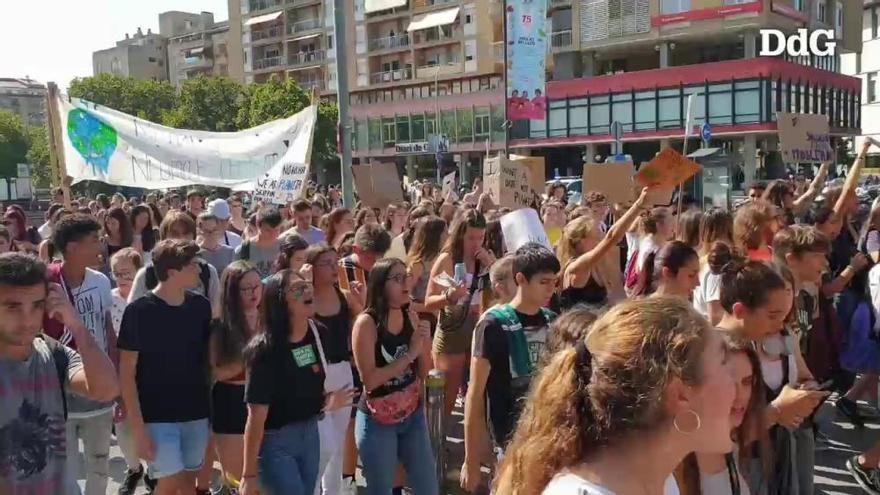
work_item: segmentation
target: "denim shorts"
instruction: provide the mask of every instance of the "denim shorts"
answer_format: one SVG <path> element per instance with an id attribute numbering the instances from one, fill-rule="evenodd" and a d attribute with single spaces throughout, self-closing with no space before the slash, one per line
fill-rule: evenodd
<path id="1" fill-rule="evenodd" d="M 177 474 L 184 471 L 198 471 L 202 465 L 208 441 L 209 431 L 208 418 L 185 422 L 173 423 L 149 423 L 145 425 L 148 433 L 154 444 L 155 450 L 155 456 L 154 461 L 148 463 L 148 473 L 152 478 L 157 479 Z"/>

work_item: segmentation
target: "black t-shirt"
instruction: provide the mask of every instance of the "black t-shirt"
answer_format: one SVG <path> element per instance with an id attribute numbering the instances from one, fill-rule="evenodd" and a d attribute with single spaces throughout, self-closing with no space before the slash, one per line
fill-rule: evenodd
<path id="1" fill-rule="evenodd" d="M 321 333 L 322 343 L 328 363 L 332 364 L 347 361 L 352 361 L 351 356 L 351 331 L 352 327 L 351 312 L 343 294 L 337 287 L 336 291 L 340 304 L 340 309 L 337 314 L 330 316 L 323 316 L 315 313 L 315 320 L 321 323 L 326 329 L 326 333 Z"/>
<path id="2" fill-rule="evenodd" d="M 320 414 L 324 404 L 324 387 L 325 371 L 322 364 L 319 350 L 313 333 L 310 329 L 304 338 L 296 343 L 288 343 L 281 349 L 265 349 L 258 353 L 249 366 L 245 391 L 245 401 L 250 404 L 269 405 L 268 413 L 265 424 L 266 429 L 275 430 L 292 423 L 308 420 Z M 322 326 L 318 328 L 320 334 L 327 331 Z"/>
<path id="3" fill-rule="evenodd" d="M 144 296 L 135 300 L 125 308 L 118 338 L 118 349 L 139 353 L 135 378 L 144 423 L 183 422 L 206 418 L 209 414 L 209 372 L 208 353 L 211 328 L 211 304 L 202 296 L 187 291 L 183 305 L 173 307 L 150 291 Z"/>
<path id="4" fill-rule="evenodd" d="M 491 367 L 486 386 L 487 405 L 489 424 L 494 442 L 503 448 L 507 443 L 515 427 L 529 388 L 532 375 L 516 376 L 511 367 L 510 344 L 501 320 L 490 312 L 483 316 L 475 328 L 473 350 L 473 355 L 488 360 Z M 535 370 L 545 350 L 549 323 L 542 312 L 532 315 L 528 315 L 515 311 L 525 334 L 531 368 Z"/>

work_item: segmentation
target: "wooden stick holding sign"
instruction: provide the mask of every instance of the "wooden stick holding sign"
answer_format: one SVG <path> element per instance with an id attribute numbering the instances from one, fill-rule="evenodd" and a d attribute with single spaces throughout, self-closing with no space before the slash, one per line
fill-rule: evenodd
<path id="1" fill-rule="evenodd" d="M 50 144 L 49 148 L 50 156 L 50 161 L 54 168 L 57 175 L 57 180 L 59 185 L 62 189 L 64 198 L 64 207 L 69 210 L 71 209 L 71 195 L 70 188 L 71 180 L 67 174 L 64 147 L 62 122 L 58 107 L 56 104 L 59 97 L 58 88 L 54 82 L 47 83 L 47 107 L 48 127 Z"/>

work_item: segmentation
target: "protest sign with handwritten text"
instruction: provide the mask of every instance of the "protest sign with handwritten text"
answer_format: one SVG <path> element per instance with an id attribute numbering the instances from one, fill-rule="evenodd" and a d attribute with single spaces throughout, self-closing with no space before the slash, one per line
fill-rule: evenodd
<path id="1" fill-rule="evenodd" d="M 777 123 L 780 142 L 780 148 L 784 163 L 818 163 L 829 162 L 833 160 L 833 151 L 830 141 L 830 130 L 827 116 L 822 115 L 808 114 L 797 114 L 777 112 Z"/>

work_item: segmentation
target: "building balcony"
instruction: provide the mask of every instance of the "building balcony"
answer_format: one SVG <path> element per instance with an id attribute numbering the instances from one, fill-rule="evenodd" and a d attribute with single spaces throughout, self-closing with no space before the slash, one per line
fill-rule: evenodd
<path id="1" fill-rule="evenodd" d="M 273 26 L 273 27 L 256 30 L 251 31 L 251 42 L 257 42 L 263 40 L 270 40 L 282 36 L 284 32 L 283 26 Z"/>
<path id="2" fill-rule="evenodd" d="M 312 65 L 320 62 L 324 60 L 326 56 L 325 50 L 314 50 L 316 51 L 304 52 L 299 52 L 291 54 L 288 58 L 288 66 L 295 66 Z"/>
<path id="3" fill-rule="evenodd" d="M 401 34 L 398 35 L 374 39 L 369 41 L 368 48 L 371 51 L 376 51 L 400 49 L 407 49 L 410 45 L 410 38 L 408 34 Z"/>
<path id="4" fill-rule="evenodd" d="M 411 7 L 413 10 L 424 9 L 433 7 L 459 3 L 459 0 L 412 0 Z"/>
<path id="5" fill-rule="evenodd" d="M 463 73 L 463 65 L 459 62 L 444 63 L 446 64 L 429 65 L 417 67 L 415 72 L 417 79 L 430 78 L 436 78 L 448 75 Z"/>
<path id="6" fill-rule="evenodd" d="M 549 0 L 548 5 L 548 9 L 566 8 L 571 7 L 572 0 Z"/>
<path id="7" fill-rule="evenodd" d="M 321 79 L 294 79 L 300 87 L 306 90 L 316 90 L 320 91 L 325 90 L 327 86 L 325 80 Z"/>
<path id="8" fill-rule="evenodd" d="M 307 19 L 301 20 L 288 24 L 287 30 L 287 34 L 290 35 L 300 34 L 301 33 L 318 29 L 322 27 L 320 19 L 316 18 L 311 19 Z"/>
<path id="9" fill-rule="evenodd" d="M 273 57 L 268 57 L 259 59 L 255 59 L 253 63 L 253 70 L 259 70 L 268 69 L 281 66 L 283 62 L 282 56 L 275 56 Z"/>
<path id="10" fill-rule="evenodd" d="M 413 69 L 405 68 L 403 69 L 399 69 L 375 73 L 371 74 L 370 79 L 370 84 L 382 84 L 394 82 L 411 80 L 413 77 Z"/>
<path id="11" fill-rule="evenodd" d="M 249 2 L 249 13 L 255 13 L 261 11 L 266 10 L 277 7 L 281 5 L 281 0 L 253 0 Z"/>
<path id="12" fill-rule="evenodd" d="M 192 56 L 180 59 L 177 64 L 179 68 L 184 69 L 209 68 L 214 64 L 210 58 L 202 56 Z"/>
<path id="13" fill-rule="evenodd" d="M 566 30 L 554 31 L 551 35 L 551 46 L 553 50 L 557 50 L 571 48 L 573 43 L 572 32 L 571 28 Z"/>
<path id="14" fill-rule="evenodd" d="M 454 29 L 447 26 L 440 26 L 442 27 L 433 28 L 417 31 L 412 34 L 412 42 L 415 47 L 419 47 L 423 45 L 431 45 L 449 43 L 455 42 L 461 40 L 462 31 L 459 29 Z"/>

